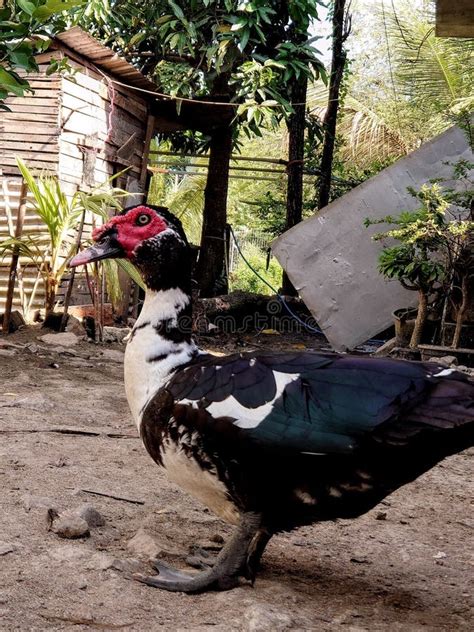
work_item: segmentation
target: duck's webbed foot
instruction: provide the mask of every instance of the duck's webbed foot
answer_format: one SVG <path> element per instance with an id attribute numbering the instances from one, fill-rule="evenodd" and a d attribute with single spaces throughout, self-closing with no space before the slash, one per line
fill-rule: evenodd
<path id="1" fill-rule="evenodd" d="M 195 574 L 188 573 L 174 569 L 161 562 L 157 561 L 153 564 L 159 575 L 153 576 L 133 575 L 134 579 L 153 587 L 160 588 L 170 591 L 192 593 L 201 592 L 212 589 L 227 590 L 237 586 L 241 577 L 254 579 L 254 574 L 248 573 L 248 561 L 253 549 L 252 544 L 257 536 L 261 532 L 261 514 L 246 513 L 242 515 L 240 523 L 233 535 L 224 546 L 218 555 L 213 566 Z M 265 544 L 270 539 L 268 535 Z M 264 545 L 258 558 L 263 551 Z"/>

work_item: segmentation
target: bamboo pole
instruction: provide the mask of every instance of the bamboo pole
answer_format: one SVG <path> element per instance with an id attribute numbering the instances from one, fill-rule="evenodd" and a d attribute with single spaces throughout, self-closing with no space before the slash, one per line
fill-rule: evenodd
<path id="1" fill-rule="evenodd" d="M 271 164 L 286 165 L 288 164 L 288 161 L 283 159 L 275 159 L 263 157 L 255 157 L 239 156 L 233 154 L 230 161 L 243 161 L 267 163 Z M 209 156 L 205 154 L 191 153 L 178 153 L 170 151 L 150 151 L 148 155 L 150 156 L 171 156 L 181 158 L 203 158 L 208 160 Z"/>
<path id="2" fill-rule="evenodd" d="M 8 334 L 11 316 L 17 267 L 19 258 L 19 248 L 15 246 L 12 254 L 9 272 L 5 309 L 3 317 L 2 329 L 3 333 Z M 14 238 L 19 239 L 22 234 L 27 202 L 27 186 L 23 178 L 22 180 L 19 203 Z"/>
<path id="3" fill-rule="evenodd" d="M 61 333 L 65 329 L 68 318 L 68 310 L 72 293 L 76 270 L 75 266 L 71 272 L 70 278 L 68 284 L 64 301 L 64 308 L 63 313 L 60 324 L 59 330 Z M 77 235 L 75 243 L 74 254 L 78 254 L 82 237 L 86 211 L 83 210 Z"/>

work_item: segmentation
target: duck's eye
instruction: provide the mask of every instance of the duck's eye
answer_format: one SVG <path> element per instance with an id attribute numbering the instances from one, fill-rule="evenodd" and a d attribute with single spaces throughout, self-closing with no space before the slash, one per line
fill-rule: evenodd
<path id="1" fill-rule="evenodd" d="M 150 223 L 151 219 L 150 215 L 146 214 L 141 214 L 137 217 L 136 222 L 136 224 L 140 226 L 142 226 L 146 225 Z"/>

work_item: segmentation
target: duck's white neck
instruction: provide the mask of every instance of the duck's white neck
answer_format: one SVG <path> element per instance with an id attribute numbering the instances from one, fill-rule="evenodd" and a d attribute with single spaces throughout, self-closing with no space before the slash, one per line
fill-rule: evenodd
<path id="1" fill-rule="evenodd" d="M 198 349 L 190 334 L 191 328 L 191 297 L 179 288 L 157 291 L 147 290 L 144 303 L 140 315 L 133 328 L 126 348 L 124 369 L 126 394 L 131 411 L 137 426 L 140 427 L 141 417 L 146 405 L 155 394 L 166 382 L 172 372 L 181 365 L 186 363 L 198 353 Z"/>

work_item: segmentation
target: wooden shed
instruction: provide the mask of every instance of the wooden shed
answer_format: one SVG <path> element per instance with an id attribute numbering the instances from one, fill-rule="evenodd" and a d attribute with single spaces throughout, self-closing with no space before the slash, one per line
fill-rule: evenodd
<path id="1" fill-rule="evenodd" d="M 66 193 L 73 194 L 77 189 L 86 190 L 103 183 L 111 176 L 127 168 L 127 172 L 115 184 L 137 194 L 133 201 L 141 201 L 146 183 L 148 151 L 156 120 L 152 113 L 156 98 L 151 93 L 157 88 L 134 67 L 77 27 L 55 37 L 48 51 L 36 57 L 40 72 L 27 75 L 34 92 L 23 97 L 9 98 L 6 102 L 12 111 L 0 113 L 0 241 L 14 231 L 16 214 L 19 203 L 21 179 L 16 163 L 16 157 L 20 157 L 30 168 L 47 171 L 57 175 Z M 0 263 L 0 313 L 4 305 L 10 261 L 5 257 Z M 50 60 L 66 58 L 73 73 L 46 75 Z M 41 232 L 43 228 L 39 219 L 28 204 L 24 224 L 25 232 Z M 37 273 L 32 266 L 23 270 L 23 288 L 27 294 L 37 282 Z M 39 286 L 32 307 L 41 307 L 43 300 L 42 291 Z M 15 294 L 14 306 L 20 306 L 18 288 Z"/>

